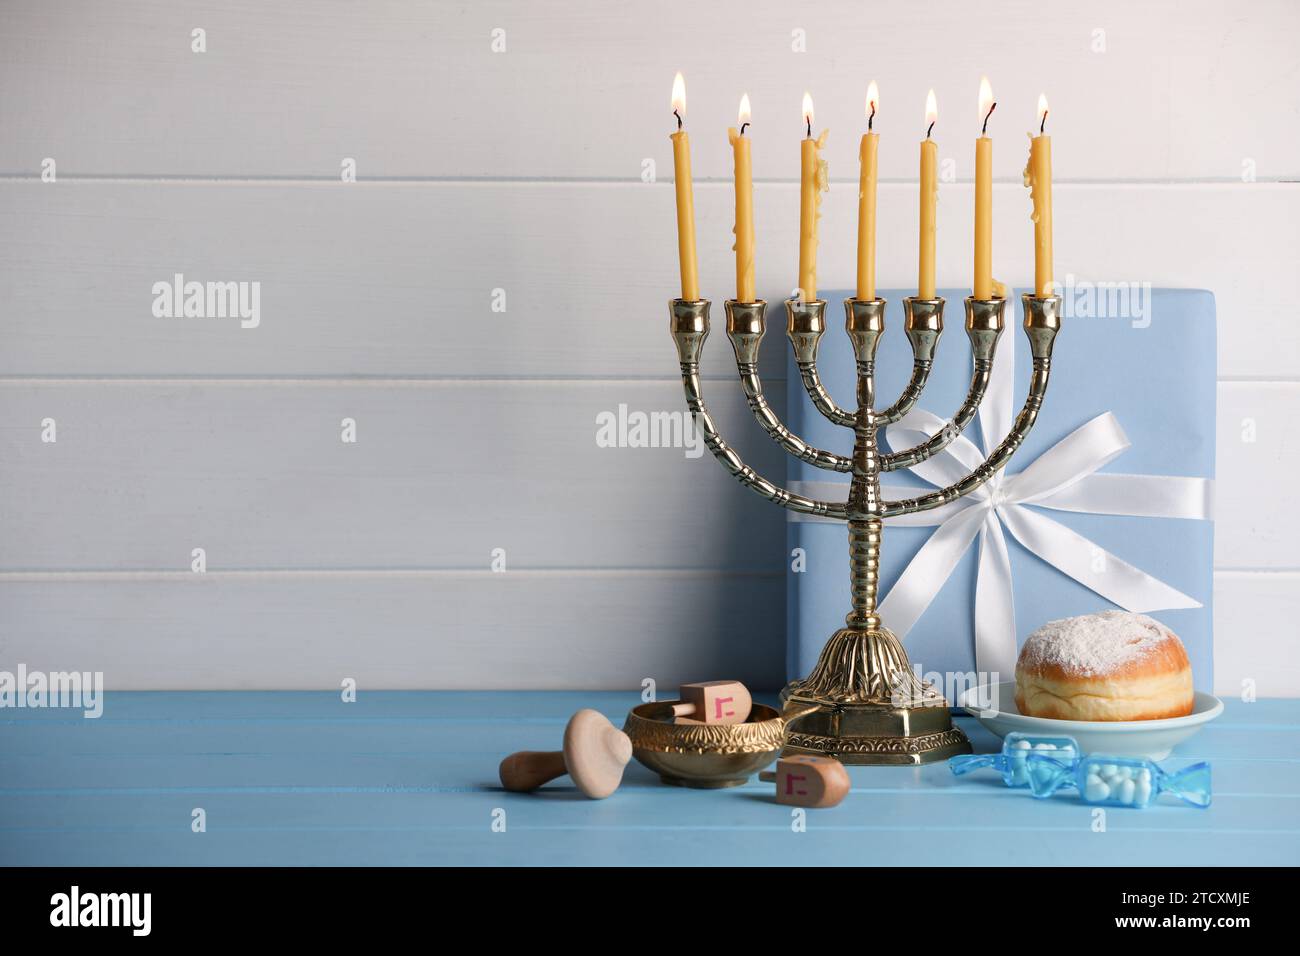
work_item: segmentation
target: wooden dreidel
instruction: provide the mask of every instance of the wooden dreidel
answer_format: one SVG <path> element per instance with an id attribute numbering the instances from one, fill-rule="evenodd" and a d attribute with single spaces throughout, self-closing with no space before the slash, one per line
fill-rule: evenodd
<path id="1" fill-rule="evenodd" d="M 826 808 L 838 805 L 848 793 L 851 785 L 849 776 L 843 764 L 833 758 L 808 755 L 799 755 L 778 760 L 775 772 L 767 771 L 759 773 L 759 780 L 776 783 L 776 801 L 781 804 L 815 808 Z"/>
<path id="2" fill-rule="evenodd" d="M 745 686 L 737 681 L 722 680 L 684 684 L 680 690 L 681 701 L 673 704 L 673 711 L 678 723 L 717 724 L 728 725 L 746 722 L 752 709 L 752 696 Z"/>
<path id="3" fill-rule="evenodd" d="M 603 715 L 593 709 L 583 709 L 574 714 L 566 726 L 562 752 L 517 752 L 505 758 L 499 766 L 500 781 L 506 790 L 521 792 L 534 790 L 551 780 L 567 773 L 585 796 L 594 799 L 605 799 L 618 788 L 626 765 L 632 757 L 632 745 L 627 735 L 613 726 Z"/>

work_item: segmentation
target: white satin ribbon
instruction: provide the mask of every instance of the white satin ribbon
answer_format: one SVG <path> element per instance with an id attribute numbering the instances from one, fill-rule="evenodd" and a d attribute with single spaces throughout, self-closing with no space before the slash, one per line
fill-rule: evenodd
<path id="1" fill-rule="evenodd" d="M 1085 423 L 1014 475 L 1001 471 L 969 495 L 939 509 L 887 519 L 887 523 L 902 526 L 937 526 L 880 604 L 880 615 L 902 639 L 933 601 L 976 536 L 980 538 L 974 617 L 976 668 L 981 672 L 1013 673 L 1017 654 L 1012 575 L 1004 528 L 1025 548 L 1119 607 L 1135 612 L 1200 607 L 1200 602 L 1113 555 L 1071 529 L 1027 506 L 1083 513 L 1208 520 L 1212 518 L 1212 480 L 1201 478 L 1095 473 L 1131 446 L 1115 415 L 1106 412 Z M 991 451 L 1011 428 L 1015 336 L 1008 335 L 1000 345 L 986 397 L 979 414 L 985 452 Z M 936 456 L 911 468 L 914 474 L 941 488 L 964 477 L 985 458 L 970 440 L 961 435 Z M 886 430 L 892 448 L 907 447 L 940 432 L 947 422 L 928 412 L 915 410 Z M 799 493 L 841 499 L 846 487 L 843 483 L 799 482 Z M 886 498 L 914 497 L 915 491 L 890 487 L 882 490 Z"/>

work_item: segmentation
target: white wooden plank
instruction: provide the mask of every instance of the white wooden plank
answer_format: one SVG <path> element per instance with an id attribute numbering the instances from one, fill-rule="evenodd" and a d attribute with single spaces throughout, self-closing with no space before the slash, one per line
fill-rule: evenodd
<path id="1" fill-rule="evenodd" d="M 1293 48 L 1300 12 L 1287 0 L 1238 5 L 1227 0 L 1133 4 L 1110 0 L 1050 9 L 1032 0 L 987 5 L 833 0 L 799 8 L 781 0 L 729 0 L 705 4 L 668 0 L 651 9 L 628 2 L 577 0 L 548 4 L 332 0 L 310 6 L 253 0 L 220 4 L 143 0 L 107 5 L 89 0 L 20 0 L 0 8 L 0 115 L 5 116 L 0 171 L 34 176 L 43 157 L 55 157 L 65 175 L 338 176 L 342 158 L 354 157 L 361 176 L 638 179 L 646 156 L 667 167 L 668 98 L 674 70 L 686 72 L 698 176 L 729 176 L 725 134 L 743 89 L 755 102 L 756 176 L 794 178 L 801 92 L 814 92 L 820 123 L 833 129 L 829 156 L 838 175 L 848 176 L 862 127 L 865 87 L 873 76 L 882 84 L 882 172 L 887 178 L 912 179 L 926 90 L 933 85 L 940 99 L 940 137 L 968 177 L 979 76 L 988 73 L 1001 103 L 991 129 L 1008 148 L 998 151 L 998 177 L 1015 178 L 1040 89 L 1051 97 L 1057 175 L 1063 179 L 1239 179 L 1248 160 L 1265 180 L 1300 174 L 1300 91 Z M 191 29 L 207 30 L 207 53 L 191 53 Z M 505 52 L 492 53 L 493 29 L 504 29 Z M 806 53 L 794 52 L 795 30 L 804 31 Z"/>
<path id="2" fill-rule="evenodd" d="M 360 693 L 377 689 L 640 689 L 643 678 L 654 678 L 664 694 L 681 683 L 726 674 L 757 688 L 778 688 L 784 681 L 784 588 L 780 575 L 729 575 L 705 572 L 546 573 L 511 571 L 502 574 L 334 575 L 299 578 L 208 575 L 161 581 L 0 581 L 0 668 L 12 670 L 21 661 L 32 671 L 102 671 L 107 689 L 339 689 L 344 678 L 356 679 Z"/>
<path id="3" fill-rule="evenodd" d="M 664 376 L 675 367 L 664 305 L 677 289 L 672 189 L 665 184 L 288 184 L 22 183 L 0 183 L 0 375 L 538 376 L 553 377 Z M 1220 371 L 1224 376 L 1297 378 L 1300 326 L 1276 301 L 1276 284 L 1300 259 L 1300 184 L 1060 186 L 1055 193 L 1057 277 L 1208 288 L 1216 292 L 1220 321 Z M 731 187 L 717 183 L 697 188 L 702 284 L 719 312 L 705 362 L 709 375 L 734 376 L 731 352 L 721 331 L 721 302 L 733 289 Z M 245 330 L 237 319 L 154 318 L 152 286 L 179 273 L 192 280 L 261 282 L 261 325 Z M 798 189 L 782 183 L 757 186 L 759 290 L 775 302 L 795 284 Z M 915 286 L 915 188 L 900 184 L 881 188 L 880 279 L 883 289 Z M 824 201 L 820 271 L 822 289 L 850 288 L 855 274 L 856 186 L 838 185 Z M 995 269 L 1001 278 L 1022 286 L 1033 274 L 1028 202 L 1021 186 L 995 187 Z M 963 289 L 970 283 L 971 187 L 954 185 L 940 187 L 939 274 L 941 284 Z M 769 374 L 781 372 L 785 344 L 778 313 L 764 352 Z M 504 289 L 506 313 L 491 310 L 496 289 Z"/>
<path id="4" fill-rule="evenodd" d="M 1215 692 L 1226 698 L 1240 699 L 1248 691 L 1259 697 L 1300 697 L 1300 661 L 1295 650 L 1297 622 L 1300 617 L 1300 573 L 1217 572 L 1216 577 L 1215 600 Z"/>
<path id="5" fill-rule="evenodd" d="M 188 566 L 191 548 L 205 547 L 212 568 L 483 567 L 498 546 L 520 567 L 732 567 L 774 569 L 782 562 L 781 512 L 736 486 L 705 452 L 686 448 L 600 448 L 595 440 L 599 413 L 682 411 L 676 382 L 592 382 L 246 383 L 5 383 L 0 389 L 0 435 L 4 442 L 0 492 L 19 506 L 0 511 L 0 567 L 11 569 L 162 569 Z M 1300 384 L 1222 383 L 1218 430 L 1216 566 L 1226 569 L 1296 569 L 1300 521 L 1290 503 L 1290 477 L 1300 464 L 1295 408 L 1300 407 Z M 756 466 L 780 482 L 786 460 L 751 420 L 736 386 L 714 381 L 707 397 L 723 430 Z M 342 419 L 357 420 L 358 443 L 340 441 Z M 42 442 L 42 421 L 56 421 L 58 443 Z M 772 401 L 781 407 L 785 383 L 772 382 Z"/>
<path id="6" fill-rule="evenodd" d="M 1300 461 L 1300 383 L 1222 383 L 1220 387 L 1216 455 L 1216 568 L 1245 570 L 1300 568 L 1300 519 L 1294 506 L 1295 478 Z"/>
<path id="7" fill-rule="evenodd" d="M 603 186 L 410 185 L 158 184 L 60 184 L 43 193 L 38 185 L 0 184 L 0 337 L 0 374 L 76 375 L 475 376 L 607 377 L 629 375 L 662 377 L 676 373 L 675 353 L 667 331 L 667 300 L 674 295 L 671 189 Z M 161 319 L 153 317 L 154 282 L 172 283 L 177 272 L 196 281 L 260 282 L 260 325 L 245 329 L 239 319 Z M 721 330 L 706 352 L 706 372 L 736 377 L 731 351 Z M 766 372 L 783 372 L 785 337 L 777 334 L 764 351 Z"/>
<path id="8" fill-rule="evenodd" d="M 727 673 L 761 688 L 783 683 L 784 589 L 779 575 L 738 575 L 707 572 L 513 572 L 504 573 L 211 574 L 189 575 L 0 577 L 0 610 L 7 625 L 0 633 L 0 669 L 24 663 L 32 670 L 101 670 L 112 689 L 313 689 L 337 687 L 344 677 L 356 677 L 361 688 L 636 689 L 643 677 L 654 677 L 663 689 L 704 675 Z M 1259 697 L 1300 695 L 1300 677 L 1292 649 L 1300 583 L 1297 573 L 1216 573 L 1216 693 L 1238 699 L 1248 679 Z"/>
<path id="9" fill-rule="evenodd" d="M 500 547 L 510 568 L 731 568 L 780 570 L 785 549 L 783 511 L 737 485 L 700 443 L 690 447 L 599 447 L 597 415 L 665 411 L 689 422 L 679 382 L 459 382 L 343 385 L 153 384 L 0 385 L 0 530 L 0 569 L 189 569 L 193 548 L 205 548 L 208 568 L 487 568 Z M 756 468 L 783 484 L 784 453 L 757 427 L 736 385 L 706 395 L 720 428 Z M 356 443 L 341 441 L 343 419 L 356 421 Z M 44 420 L 56 422 L 57 443 L 42 442 Z M 778 382 L 771 398 L 781 408 L 784 396 Z"/>

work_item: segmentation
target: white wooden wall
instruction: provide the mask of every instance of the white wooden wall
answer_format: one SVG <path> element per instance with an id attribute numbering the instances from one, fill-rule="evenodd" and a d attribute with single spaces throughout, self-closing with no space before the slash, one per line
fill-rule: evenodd
<path id="1" fill-rule="evenodd" d="M 822 286 L 852 284 L 858 137 L 867 80 L 882 84 L 881 285 L 904 288 L 914 281 L 915 155 L 926 88 L 938 91 L 940 158 L 954 160 L 957 182 L 941 186 L 939 284 L 969 282 L 970 152 L 979 75 L 987 72 L 997 93 L 996 273 L 1016 285 L 1031 276 L 1022 140 L 1041 88 L 1052 99 L 1058 271 L 1084 278 L 1210 288 L 1218 296 L 1220 344 L 1216 684 L 1226 694 L 1251 677 L 1262 694 L 1300 694 L 1296 639 L 1300 512 L 1292 503 L 1300 460 L 1300 326 L 1293 287 L 1300 254 L 1300 8 L 1288 0 L 1161 3 L 772 2 L 549 3 L 6 0 L 0 17 L 0 667 L 102 670 L 113 688 L 221 688 L 400 687 L 624 687 L 726 674 L 774 687 L 783 671 L 783 518 L 705 459 L 688 460 L 680 449 L 598 449 L 594 439 L 597 412 L 682 408 L 663 308 L 677 281 L 667 103 L 673 71 L 687 74 L 704 292 L 726 298 L 731 275 L 728 126 L 742 89 L 753 98 L 760 292 L 776 300 L 794 284 L 798 100 L 813 90 L 834 185 L 823 207 Z M 235 319 L 155 319 L 150 286 L 179 272 L 194 280 L 261 281 L 262 325 L 242 330 Z M 784 461 L 747 416 L 721 337 L 709 347 L 710 399 L 725 430 L 760 469 L 780 475 Z M 778 405 L 784 390 L 779 336 L 764 358 Z M 190 573 L 194 547 L 206 548 L 208 573 Z M 358 442 L 340 442 L 342 418 L 357 420 Z M 494 548 L 505 548 L 506 572 L 488 569 Z M 358 182 L 340 181 L 344 159 L 355 159 Z M 57 443 L 40 440 L 45 418 L 57 421 Z M 191 52 L 193 29 L 206 30 L 206 53 Z M 658 182 L 642 182 L 644 159 L 658 163 Z M 57 182 L 40 181 L 45 158 L 57 163 Z M 507 312 L 491 311 L 495 289 L 505 289 Z"/>

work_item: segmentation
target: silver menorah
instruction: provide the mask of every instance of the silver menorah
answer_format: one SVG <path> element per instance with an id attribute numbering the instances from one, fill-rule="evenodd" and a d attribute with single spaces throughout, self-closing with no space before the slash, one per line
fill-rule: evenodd
<path id="1" fill-rule="evenodd" d="M 914 673 L 900 641 L 882 622 L 877 612 L 881 536 L 885 518 L 937 508 L 974 491 L 1008 463 L 1034 424 L 1047 389 L 1053 344 L 1060 327 L 1060 296 L 1022 296 L 1033 369 L 1028 395 L 1009 433 L 978 467 L 950 486 L 910 499 L 892 501 L 881 498 L 880 473 L 906 468 L 929 458 L 953 441 L 975 417 L 989 381 L 997 343 L 1004 326 L 1005 298 L 965 299 L 966 327 L 974 363 L 968 396 L 944 428 L 925 441 L 904 450 L 882 454 L 877 443 L 877 429 L 901 419 L 915 405 L 926 387 L 943 327 L 944 299 L 904 298 L 905 328 L 914 356 L 911 379 L 896 402 L 881 412 L 874 408 L 875 353 L 884 328 L 885 299 L 845 299 L 846 327 L 857 361 L 857 409 L 851 412 L 838 406 L 821 383 L 817 367 L 818 346 L 825 329 L 825 300 L 786 302 L 787 332 L 805 390 L 817 410 L 832 423 L 854 430 L 854 449 L 849 457 L 816 448 L 789 431 L 765 398 L 756 366 L 766 327 L 766 302 L 726 301 L 727 325 L 743 390 L 760 425 L 789 454 L 823 469 L 852 475 L 845 503 L 817 500 L 793 493 L 755 472 L 720 436 L 703 401 L 698 363 L 709 331 L 709 299 L 670 301 L 670 329 L 677 348 L 688 407 L 711 452 L 740 483 L 789 510 L 847 522 L 852 606 L 843 626 L 829 638 L 811 674 L 786 686 L 780 696 L 788 712 L 815 710 L 790 722 L 785 752 L 825 754 L 853 764 L 920 764 L 971 751 L 968 739 L 952 722 L 946 698 Z"/>

